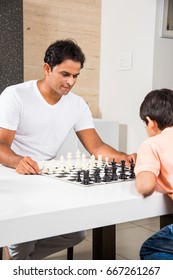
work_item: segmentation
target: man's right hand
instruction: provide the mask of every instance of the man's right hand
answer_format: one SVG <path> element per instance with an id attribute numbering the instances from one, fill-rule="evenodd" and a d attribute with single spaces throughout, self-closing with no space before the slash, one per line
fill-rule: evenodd
<path id="1" fill-rule="evenodd" d="M 16 168 L 16 172 L 20 174 L 27 174 L 25 175 L 34 174 L 40 174 L 41 170 L 40 170 L 38 165 L 37 162 L 36 162 L 31 158 L 27 156 L 23 158 L 22 158 L 19 162 Z"/>

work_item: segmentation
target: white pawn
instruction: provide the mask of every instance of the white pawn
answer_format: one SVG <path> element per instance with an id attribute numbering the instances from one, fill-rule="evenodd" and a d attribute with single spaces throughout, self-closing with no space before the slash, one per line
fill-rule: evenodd
<path id="1" fill-rule="evenodd" d="M 80 159 L 81 158 L 81 154 L 80 150 L 77 150 L 76 153 L 76 159 Z"/>
<path id="2" fill-rule="evenodd" d="M 65 168 L 64 161 L 64 157 L 63 154 L 60 158 L 59 169 L 58 167 L 59 171 L 64 171 L 64 166 Z"/>
<path id="3" fill-rule="evenodd" d="M 82 169 L 84 169 L 85 171 L 86 167 L 86 156 L 83 152 L 82 157 L 82 161 L 81 166 L 82 164 Z"/>
<path id="4" fill-rule="evenodd" d="M 90 170 L 94 168 L 95 164 L 95 157 L 96 156 L 92 155 L 89 160 L 89 168 Z"/>
<path id="5" fill-rule="evenodd" d="M 70 171 L 73 167 L 72 162 L 72 153 L 69 152 L 67 155 L 67 160 L 66 167 L 67 169 L 67 166 Z"/>
<path id="6" fill-rule="evenodd" d="M 97 167 L 100 168 L 102 167 L 102 155 L 98 155 L 98 158 Z"/>
<path id="7" fill-rule="evenodd" d="M 47 164 L 46 162 L 43 162 L 42 170 L 41 173 L 43 174 L 48 173 L 48 169 Z"/>
<path id="8" fill-rule="evenodd" d="M 105 157 L 105 163 L 108 167 L 108 165 L 109 161 L 108 163 L 109 158 L 107 157 Z"/>
<path id="9" fill-rule="evenodd" d="M 49 174 L 52 174 L 56 173 L 56 161 L 53 159 L 50 163 L 49 170 Z"/>
<path id="10" fill-rule="evenodd" d="M 91 161 L 93 165 L 94 167 L 95 165 L 95 156 L 93 155 L 91 155 Z"/>
<path id="11" fill-rule="evenodd" d="M 78 150 L 77 149 L 76 155 L 76 159 L 75 168 L 80 170 L 82 168 L 81 161 L 81 152 Z"/>

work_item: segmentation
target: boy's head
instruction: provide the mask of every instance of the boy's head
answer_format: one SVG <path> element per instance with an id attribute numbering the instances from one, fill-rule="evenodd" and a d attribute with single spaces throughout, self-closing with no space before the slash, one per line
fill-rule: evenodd
<path id="1" fill-rule="evenodd" d="M 52 71 L 56 65 L 60 64 L 66 60 L 72 60 L 81 64 L 81 68 L 83 68 L 85 60 L 85 56 L 81 49 L 77 44 L 76 42 L 70 39 L 65 39 L 67 40 L 58 40 L 51 44 L 47 49 L 45 53 L 44 62 L 48 64 L 50 67 Z"/>
<path id="2" fill-rule="evenodd" d="M 157 123 L 159 130 L 163 130 L 167 127 L 173 126 L 173 91 L 169 89 L 162 89 L 158 90 L 154 90 L 147 94 L 142 103 L 140 107 L 140 116 L 143 121 L 148 125 L 149 121 L 147 120 L 151 120 Z"/>

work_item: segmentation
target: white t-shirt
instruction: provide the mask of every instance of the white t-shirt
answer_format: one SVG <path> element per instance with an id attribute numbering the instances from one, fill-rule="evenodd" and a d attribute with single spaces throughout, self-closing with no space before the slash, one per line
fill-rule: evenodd
<path id="1" fill-rule="evenodd" d="M 37 81 L 33 80 L 8 87 L 4 90 L 0 96 L 0 127 L 16 131 L 15 137 L 11 148 L 17 154 L 24 156 L 29 156 L 36 161 L 49 160 L 56 157 L 58 151 L 72 128 L 77 132 L 85 129 L 94 128 L 92 116 L 87 104 L 82 97 L 76 95 L 71 92 L 64 96 L 54 105 L 48 104 L 39 91 L 37 85 Z"/>

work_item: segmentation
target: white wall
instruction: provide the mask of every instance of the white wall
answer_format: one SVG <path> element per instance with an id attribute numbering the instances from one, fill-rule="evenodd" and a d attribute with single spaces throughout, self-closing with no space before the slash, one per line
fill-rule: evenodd
<path id="1" fill-rule="evenodd" d="M 116 120 L 120 122 L 120 150 L 126 151 L 129 153 L 136 152 L 140 144 L 147 136 L 142 122 L 139 117 L 139 107 L 145 95 L 152 90 L 153 80 L 154 41 L 156 9 L 156 0 L 102 0 L 102 12 L 101 35 L 101 56 L 100 79 L 100 107 L 101 117 L 105 119 Z M 131 69 L 124 71 L 117 70 L 117 59 L 119 54 L 130 52 L 133 56 Z M 126 136 L 126 126 L 127 128 L 127 146 L 124 140 Z"/>
<path id="2" fill-rule="evenodd" d="M 164 87 L 168 88 L 173 89 L 173 39 L 163 38 L 161 36 L 161 31 L 162 27 L 161 25 L 162 21 L 163 9 L 163 0 L 158 0 L 157 3 L 157 10 L 156 23 L 155 38 L 154 59 L 153 83 L 153 88 L 164 88 Z"/>

